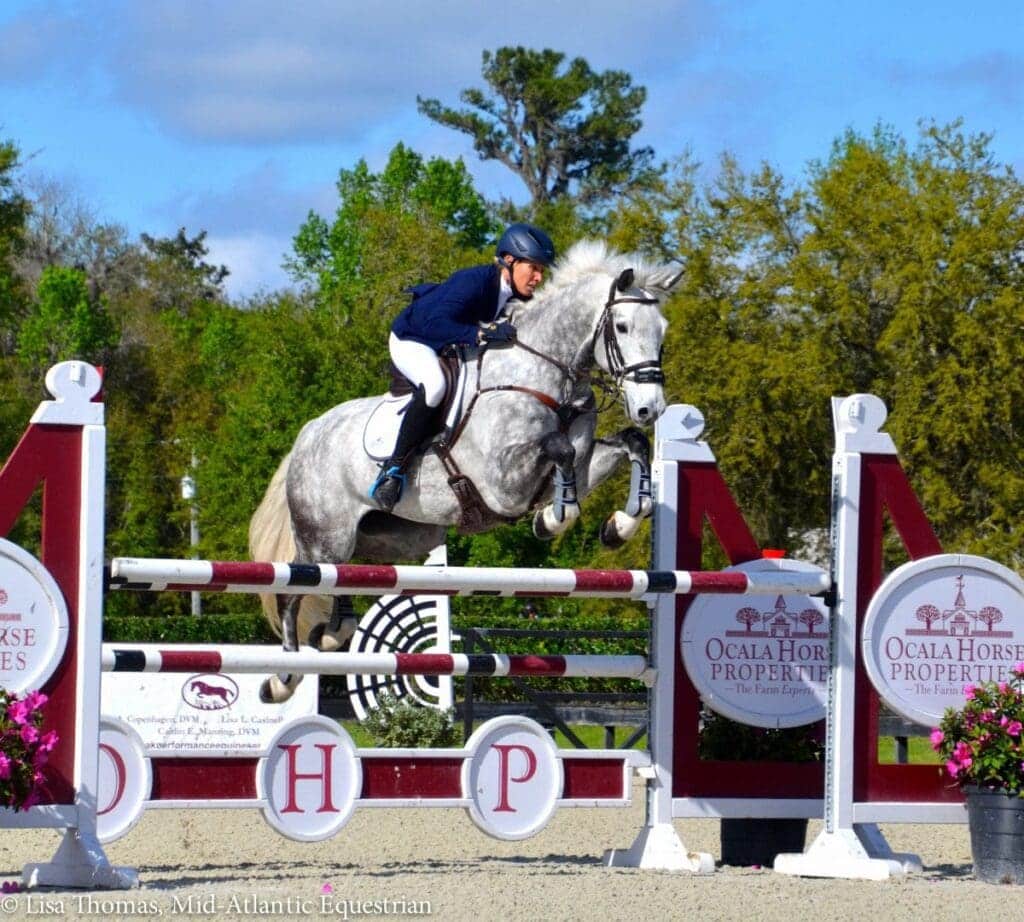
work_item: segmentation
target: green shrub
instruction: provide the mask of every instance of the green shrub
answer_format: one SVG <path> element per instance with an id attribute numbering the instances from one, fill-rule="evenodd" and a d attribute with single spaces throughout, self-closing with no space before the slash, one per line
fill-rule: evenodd
<path id="1" fill-rule="evenodd" d="M 103 633 L 105 642 L 255 644 L 279 644 L 262 615 L 251 614 L 226 614 L 193 616 L 189 615 L 161 617 L 120 616 L 108 615 L 104 618 Z"/>
<path id="2" fill-rule="evenodd" d="M 398 700 L 387 692 L 378 697 L 378 707 L 370 712 L 361 725 L 371 734 L 375 746 L 396 748 L 449 747 L 457 745 L 456 731 L 453 712 L 426 707 L 407 699 Z"/>

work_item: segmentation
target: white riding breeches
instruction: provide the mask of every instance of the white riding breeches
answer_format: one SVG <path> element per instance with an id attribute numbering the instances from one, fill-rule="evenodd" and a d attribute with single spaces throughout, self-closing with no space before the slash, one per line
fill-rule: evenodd
<path id="1" fill-rule="evenodd" d="M 415 385 L 423 385 L 425 393 L 425 400 L 428 406 L 433 407 L 439 406 L 445 394 L 445 380 L 438 357 L 431 347 L 413 340 L 403 340 L 391 333 L 389 339 L 389 349 L 392 360 L 399 371 Z"/>

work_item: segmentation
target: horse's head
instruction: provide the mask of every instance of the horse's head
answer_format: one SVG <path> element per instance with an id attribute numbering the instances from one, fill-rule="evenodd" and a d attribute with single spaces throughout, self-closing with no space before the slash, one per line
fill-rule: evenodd
<path id="1" fill-rule="evenodd" d="M 642 261 L 637 260 L 612 275 L 605 303 L 594 332 L 593 353 L 595 363 L 611 377 L 622 394 L 628 416 L 636 424 L 651 425 L 665 409 L 664 376 L 661 366 L 661 356 L 667 323 L 660 311 L 660 303 L 681 280 L 682 272 L 676 267 L 651 268 Z"/>
<path id="2" fill-rule="evenodd" d="M 521 342 L 535 346 L 543 340 L 547 361 L 563 362 L 575 372 L 584 372 L 595 365 L 612 379 L 623 398 L 628 416 L 637 425 L 651 425 L 665 409 L 661 355 L 667 323 L 660 311 L 660 304 L 683 277 L 678 266 L 655 266 L 640 257 L 613 252 L 601 241 L 585 240 L 573 245 L 556 266 L 550 280 L 529 308 L 516 307 L 513 320 L 522 332 Z"/>

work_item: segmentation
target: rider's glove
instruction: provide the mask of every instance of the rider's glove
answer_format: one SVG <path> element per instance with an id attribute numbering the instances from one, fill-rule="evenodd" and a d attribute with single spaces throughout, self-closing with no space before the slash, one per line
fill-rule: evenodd
<path id="1" fill-rule="evenodd" d="M 516 328 L 509 322 L 504 321 L 482 325 L 478 333 L 478 341 L 479 345 L 488 344 L 509 344 L 514 342 L 516 338 Z"/>

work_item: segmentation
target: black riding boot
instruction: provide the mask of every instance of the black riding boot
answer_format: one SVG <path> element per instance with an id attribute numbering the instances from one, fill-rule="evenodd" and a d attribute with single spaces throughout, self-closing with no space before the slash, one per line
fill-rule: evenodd
<path id="1" fill-rule="evenodd" d="M 400 499 L 406 481 L 405 472 L 407 467 L 423 440 L 434 431 L 437 409 L 427 405 L 422 384 L 414 391 L 410 402 L 405 409 L 392 455 L 383 465 L 377 479 L 370 489 L 369 494 L 384 511 L 391 511 Z"/>

